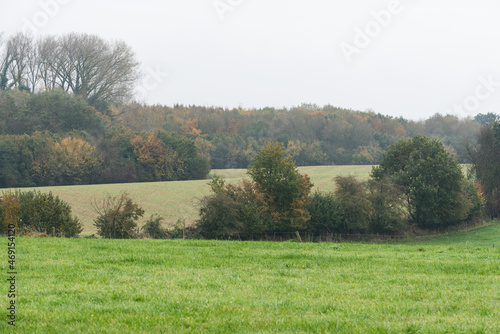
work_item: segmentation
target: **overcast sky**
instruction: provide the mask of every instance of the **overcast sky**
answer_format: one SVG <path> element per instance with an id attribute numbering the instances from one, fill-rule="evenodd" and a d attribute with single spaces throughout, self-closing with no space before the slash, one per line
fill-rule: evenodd
<path id="1" fill-rule="evenodd" d="M 77 32 L 96 34 L 108 40 L 122 39 L 134 49 L 145 75 L 137 90 L 137 98 L 149 104 L 157 103 L 171 105 L 175 103 L 230 107 L 290 107 L 304 103 L 327 104 L 359 110 L 370 109 L 383 114 L 414 119 L 426 118 L 436 113 L 449 113 L 464 117 L 490 112 L 500 113 L 500 2 L 495 0 L 273 0 L 66 0 L 0 0 L 0 30 L 10 35 L 22 30 L 41 35 Z"/>

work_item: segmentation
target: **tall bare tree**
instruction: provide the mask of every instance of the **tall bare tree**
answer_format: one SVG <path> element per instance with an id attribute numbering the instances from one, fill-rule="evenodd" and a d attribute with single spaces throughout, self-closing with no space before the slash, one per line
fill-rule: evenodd
<path id="1" fill-rule="evenodd" d="M 139 76 L 139 65 L 131 48 L 123 42 L 119 41 L 108 43 L 96 35 L 80 34 L 73 33 L 61 37 L 58 41 L 51 64 L 51 70 L 55 73 L 58 85 L 64 90 L 81 96 L 91 104 L 99 108 L 104 107 L 110 103 L 119 103 L 123 102 L 132 96 L 133 87 Z"/>
<path id="2" fill-rule="evenodd" d="M 118 104 L 126 101 L 131 98 L 135 83 L 140 77 L 139 64 L 132 49 L 122 41 L 108 42 L 95 35 L 72 33 L 58 37 L 50 36 L 35 40 L 31 36 L 20 33 L 8 39 L 4 45 L 0 60 L 0 89 L 18 88 L 32 91 L 60 88 L 67 92 L 80 96 L 90 104 L 100 109 L 104 109 L 110 104 Z"/>

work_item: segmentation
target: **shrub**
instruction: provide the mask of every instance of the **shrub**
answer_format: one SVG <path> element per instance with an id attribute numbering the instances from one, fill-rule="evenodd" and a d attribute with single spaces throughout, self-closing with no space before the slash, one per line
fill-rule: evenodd
<path id="1" fill-rule="evenodd" d="M 396 185 L 389 183 L 384 180 L 381 181 L 371 180 L 366 183 L 369 191 L 368 198 L 372 207 L 372 212 L 370 222 L 370 230 L 375 233 L 392 234 L 397 232 L 403 230 L 407 223 L 407 211 L 405 207 L 404 196 L 402 192 Z"/>
<path id="2" fill-rule="evenodd" d="M 486 200 L 486 211 L 492 216 L 500 217 L 500 121 L 492 119 L 491 123 L 484 126 L 477 135 L 478 145 L 476 149 L 469 147 L 469 152 L 473 165 L 473 169 L 479 182 L 482 184 L 484 196 Z"/>
<path id="3" fill-rule="evenodd" d="M 0 233 L 3 234 L 7 233 L 9 224 L 13 224 L 17 225 L 17 222 L 19 218 L 20 207 L 19 192 L 11 193 L 13 192 L 4 193 L 0 199 Z"/>
<path id="4" fill-rule="evenodd" d="M 58 197 L 50 193 L 43 193 L 39 191 L 29 191 L 25 192 L 8 193 L 3 195 L 2 202 L 3 219 L 5 223 L 16 223 L 18 228 L 21 230 L 47 234 L 53 236 L 76 237 L 83 229 L 77 218 L 71 215 L 71 209 L 69 205 Z"/>
<path id="5" fill-rule="evenodd" d="M 185 219 L 178 219 L 176 223 L 173 226 L 173 230 L 168 232 L 174 240 L 175 239 L 199 239 L 200 237 L 199 231 L 197 226 L 196 224 L 188 226 L 186 226 L 186 222 Z"/>
<path id="6" fill-rule="evenodd" d="M 336 187 L 334 193 L 335 198 L 339 202 L 344 220 L 344 231 L 348 233 L 360 233 L 369 231 L 371 213 L 373 208 L 369 200 L 366 187 L 364 183 L 356 180 L 354 176 L 335 176 Z"/>
<path id="7" fill-rule="evenodd" d="M 153 239 L 165 239 L 166 237 L 165 230 L 161 228 L 161 224 L 164 219 L 161 216 L 157 215 L 156 218 L 153 214 L 148 221 L 143 225 L 141 229 L 146 236 Z"/>
<path id="8" fill-rule="evenodd" d="M 144 210 L 130 198 L 128 194 L 123 193 L 119 196 L 115 196 L 109 195 L 101 202 L 94 201 L 93 206 L 94 210 L 99 214 L 98 218 L 93 221 L 98 230 L 98 234 L 105 238 L 118 239 L 122 239 L 135 238 L 137 234 L 136 229 L 137 225 L 136 221 L 144 215 Z"/>
<path id="9" fill-rule="evenodd" d="M 311 217 L 308 226 L 309 231 L 316 235 L 322 235 L 326 233 L 343 233 L 343 216 L 340 204 L 334 197 L 333 193 L 322 193 L 317 191 L 311 196 L 311 201 L 308 207 Z"/>
<path id="10" fill-rule="evenodd" d="M 237 203 L 226 194 L 216 194 L 202 198 L 200 210 L 200 218 L 197 222 L 197 227 L 201 236 L 210 239 L 230 239 L 239 238 L 240 234 L 243 229 L 243 224 L 239 221 L 238 216 Z"/>

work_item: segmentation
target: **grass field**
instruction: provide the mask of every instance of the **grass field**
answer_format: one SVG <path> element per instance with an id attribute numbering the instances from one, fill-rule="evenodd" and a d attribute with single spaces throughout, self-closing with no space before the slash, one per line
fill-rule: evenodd
<path id="1" fill-rule="evenodd" d="M 157 213 L 164 217 L 167 224 L 173 224 L 179 219 L 185 219 L 188 224 L 198 219 L 198 203 L 201 198 L 209 194 L 208 180 L 197 180 L 195 181 L 162 182 L 92 185 L 48 187 L 41 187 L 35 189 L 46 192 L 51 191 L 70 204 L 74 213 L 80 220 L 84 227 L 83 235 L 88 235 L 97 232 L 92 221 L 97 217 L 91 205 L 92 201 L 102 199 L 108 194 L 118 195 L 122 192 L 126 192 L 146 210 L 143 222 L 152 215 Z M 333 178 L 337 175 L 354 175 L 362 179 L 367 179 L 372 166 L 314 166 L 312 167 L 299 167 L 300 172 L 309 175 L 316 188 L 325 191 L 333 190 L 334 186 Z M 228 182 L 237 183 L 246 175 L 246 169 L 231 169 L 229 170 L 213 170 L 212 173 L 226 178 Z"/>
<path id="2" fill-rule="evenodd" d="M 493 221 L 479 226 L 470 228 L 463 231 L 453 232 L 437 236 L 439 237 L 430 237 L 414 238 L 406 242 L 413 244 L 430 245 L 439 245 L 443 246 L 450 245 L 456 246 L 485 247 L 500 247 L 500 221 Z"/>
<path id="3" fill-rule="evenodd" d="M 130 240 L 22 238 L 16 238 L 17 288 L 17 325 L 15 330 L 8 328 L 5 315 L 0 325 L 0 332 L 39 333 L 270 333 L 282 332 L 349 333 L 500 333 L 500 252 L 498 248 L 456 246 L 449 239 L 446 246 L 427 245 L 295 243 L 165 240 Z M 4 279 L 0 287 L 3 312 L 6 316 L 8 282 Z M 6 256 L 7 240 L 3 237 L 1 241 Z"/>

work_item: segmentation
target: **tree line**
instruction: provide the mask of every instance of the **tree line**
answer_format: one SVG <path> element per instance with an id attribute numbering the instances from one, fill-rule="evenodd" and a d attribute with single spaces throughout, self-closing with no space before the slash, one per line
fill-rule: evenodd
<path id="1" fill-rule="evenodd" d="M 112 109 L 112 122 L 124 125 L 136 130 L 166 130 L 189 136 L 195 139 L 198 146 L 210 160 L 213 169 L 236 168 L 247 168 L 255 155 L 269 142 L 280 142 L 284 144 L 287 153 L 293 156 L 297 166 L 324 165 L 374 164 L 380 160 L 388 146 L 402 139 L 406 139 L 421 135 L 439 139 L 444 143 L 446 150 L 455 156 L 462 163 L 471 163 L 467 145 L 477 146 L 476 135 L 482 125 L 499 116 L 491 113 L 470 118 L 461 118 L 451 115 L 435 115 L 425 120 L 416 121 L 382 115 L 371 111 L 363 112 L 340 108 L 329 105 L 321 106 L 306 104 L 291 108 L 269 108 L 253 109 L 174 105 L 170 106 L 156 105 L 151 106 L 132 103 Z"/>
<path id="2" fill-rule="evenodd" d="M 440 141 L 427 137 L 417 136 L 412 139 L 399 141 L 388 148 L 379 166 L 374 167 L 368 181 L 361 181 L 352 176 L 339 176 L 335 177 L 336 187 L 333 193 L 324 193 L 317 191 L 311 195 L 312 184 L 307 175 L 301 175 L 282 143 L 267 144 L 254 158 L 247 172 L 250 178 L 238 185 L 226 184 L 224 180 L 214 176 L 211 182 L 212 194 L 204 198 L 200 210 L 200 219 L 197 223 L 198 232 L 205 238 L 253 240 L 279 233 L 294 232 L 306 233 L 317 237 L 342 234 L 402 234 L 413 228 L 425 230 L 441 229 L 467 222 L 474 222 L 481 218 L 485 205 L 484 193 L 481 185 L 466 178 L 456 160 L 447 152 Z"/>
<path id="3" fill-rule="evenodd" d="M 0 187 L 11 187 L 130 182 L 200 179 L 205 178 L 210 169 L 208 160 L 196 146 L 194 140 L 174 132 L 161 130 L 149 132 L 138 132 L 122 126 L 113 126 L 107 116 L 99 112 L 80 97 L 68 94 L 60 90 L 55 90 L 33 94 L 17 90 L 0 92 Z"/>
<path id="4" fill-rule="evenodd" d="M 141 229 L 137 227 L 137 219 L 145 214 L 144 210 L 126 194 L 108 197 L 101 201 L 95 200 L 92 206 L 98 215 L 94 222 L 99 234 L 105 238 L 192 238 L 252 240 L 267 238 L 278 233 L 305 233 L 315 238 L 335 235 L 372 233 L 390 235 L 411 233 L 414 229 L 429 230 L 444 229 L 464 223 L 481 221 L 485 210 L 492 216 L 500 216 L 500 185 L 498 180 L 500 148 L 500 121 L 485 126 L 479 135 L 479 147 L 472 153 L 474 161 L 468 177 L 464 175 L 458 163 L 446 150 L 439 140 L 418 136 L 408 140 L 402 140 L 390 146 L 378 166 L 372 168 L 369 181 L 361 181 L 352 176 L 335 176 L 335 191 L 310 193 L 313 186 L 308 176 L 299 173 L 291 156 L 286 154 L 283 143 L 268 143 L 252 160 L 247 172 L 250 179 L 237 184 L 229 184 L 216 175 L 210 182 L 212 194 L 202 199 L 200 207 L 200 218 L 193 226 L 187 227 L 180 220 L 171 232 L 161 227 L 162 217 L 153 215 Z M 73 217 L 69 205 L 50 193 L 16 191 L 2 194 L 0 198 L 0 234 L 6 233 L 8 226 L 15 225 L 20 234 L 75 237 L 83 230 L 77 218 Z"/>

